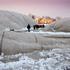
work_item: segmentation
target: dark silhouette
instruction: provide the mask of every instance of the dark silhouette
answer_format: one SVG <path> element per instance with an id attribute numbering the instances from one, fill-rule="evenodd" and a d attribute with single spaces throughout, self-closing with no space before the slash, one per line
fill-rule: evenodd
<path id="1" fill-rule="evenodd" d="M 46 26 L 42 25 L 36 25 L 38 24 L 34 25 L 33 26 L 34 30 L 40 28 L 44 28 Z"/>
<path id="2" fill-rule="evenodd" d="M 10 31 L 14 31 L 13 27 L 11 30 L 10 28 Z"/>
<path id="3" fill-rule="evenodd" d="M 31 28 L 30 24 L 27 25 L 28 32 L 30 32 L 30 28 Z"/>

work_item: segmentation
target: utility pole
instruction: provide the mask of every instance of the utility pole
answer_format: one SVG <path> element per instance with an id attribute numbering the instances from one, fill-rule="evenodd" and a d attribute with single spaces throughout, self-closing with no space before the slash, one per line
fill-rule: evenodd
<path id="1" fill-rule="evenodd" d="M 0 56 L 2 52 L 3 41 L 4 37 L 4 33 L 5 33 L 4 31 L 1 38 L 0 49 Z"/>

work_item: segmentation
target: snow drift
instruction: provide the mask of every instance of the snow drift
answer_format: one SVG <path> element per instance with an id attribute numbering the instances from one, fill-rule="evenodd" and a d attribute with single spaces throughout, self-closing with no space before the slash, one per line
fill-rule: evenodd
<path id="1" fill-rule="evenodd" d="M 21 14 L 13 12 L 5 11 L 1 11 L 0 9 L 0 29 L 1 31 L 7 28 L 14 29 L 20 29 L 27 26 L 27 24 L 30 24 L 31 26 L 35 24 L 35 23 L 32 19 L 31 17 Z"/>
<path id="2" fill-rule="evenodd" d="M 70 70 L 70 48 L 66 48 L 62 49 L 56 48 L 58 49 L 54 49 L 43 51 L 45 50 L 41 51 L 35 51 L 31 53 L 29 53 L 23 54 L 9 55 L 3 56 L 5 55 L 1 56 L 0 57 L 0 70 Z M 34 58 L 34 54 L 35 52 L 35 57 L 36 57 L 40 56 L 40 58 L 38 59 L 32 59 Z M 30 56 L 32 55 L 32 57 L 28 57 Z M 28 56 L 27 54 L 28 54 L 30 55 Z M 38 53 L 38 56 L 37 55 Z"/>
<path id="3" fill-rule="evenodd" d="M 70 32 L 70 18 L 65 18 L 58 20 L 50 26 L 53 27 L 54 30 L 57 31 L 66 32 Z"/>
<path id="4" fill-rule="evenodd" d="M 30 24 L 31 26 L 35 24 L 35 22 L 29 17 L 28 16 L 16 13 L 7 11 L 0 11 L 0 31 L 1 29 L 0 36 L 0 47 L 3 53 L 6 54 L 14 54 L 27 52 L 31 52 L 37 50 L 44 50 L 52 48 L 56 48 L 60 47 L 58 48 L 70 47 L 70 34 L 68 33 L 69 34 L 61 33 L 62 34 L 54 33 L 49 34 L 51 33 L 45 33 L 41 32 L 43 33 L 38 32 L 34 33 L 36 32 L 29 32 L 31 33 L 27 32 L 22 32 L 24 29 L 25 31 L 25 26 L 26 28 L 27 24 Z M 67 21 L 64 20 L 63 20 L 62 19 L 62 24 L 66 27 L 66 28 L 69 28 L 69 19 L 65 20 Z M 49 28 L 49 25 L 48 28 L 46 27 L 48 29 L 52 28 L 53 30 L 53 28 L 57 31 L 57 27 L 58 29 L 62 26 L 61 25 L 61 22 L 60 24 L 57 23 L 55 24 L 59 24 L 58 25 L 55 25 Z M 23 30 L 21 31 L 11 31 L 10 32 L 8 28 L 18 30 L 18 29 L 21 30 Z M 60 25 L 60 26 L 59 28 L 57 26 L 59 25 Z M 66 25 L 64 25 L 65 24 L 66 21 Z M 62 31 L 64 30 L 59 30 L 61 31 Z M 57 37 L 55 38 L 52 37 Z M 63 22 L 64 21 L 64 24 L 63 23 Z M 54 28 L 55 26 L 56 28 Z M 3 34 L 4 32 L 4 36 Z M 3 39 L 2 37 L 3 35 Z M 64 29 L 66 30 L 65 28 Z M 68 30 L 70 29 L 67 29 Z"/>
<path id="5" fill-rule="evenodd" d="M 2 43 L 2 51 L 4 54 L 15 54 L 20 53 L 31 52 L 37 50 L 44 50 L 53 48 L 57 48 L 60 47 L 58 48 L 70 47 L 70 38 L 64 38 L 60 37 L 62 38 L 55 37 L 57 38 L 44 36 L 48 34 L 40 33 L 36 33 L 22 32 L 5 32 L 4 34 L 3 41 L 1 42 L 1 39 L 0 42 L 1 44 Z M 0 39 L 2 38 L 2 31 L 0 34 Z"/>

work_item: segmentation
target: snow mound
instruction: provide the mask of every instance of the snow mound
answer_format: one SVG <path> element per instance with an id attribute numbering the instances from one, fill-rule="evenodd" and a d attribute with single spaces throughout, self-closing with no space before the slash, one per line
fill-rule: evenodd
<path id="1" fill-rule="evenodd" d="M 54 27 L 54 30 L 58 31 L 69 32 L 70 32 L 70 18 L 62 18 L 64 19 L 58 20 L 50 26 Z"/>
<path id="2" fill-rule="evenodd" d="M 5 11 L 1 11 L 0 9 L 0 30 L 4 30 L 5 28 L 7 32 L 8 29 L 8 28 L 13 29 L 19 29 L 23 28 L 27 26 L 27 24 L 30 24 L 31 26 L 35 24 L 35 23 L 32 19 L 31 17 L 21 14 L 13 12 Z M 6 28 L 7 28 L 7 29 L 6 29 Z"/>
<path id="3" fill-rule="evenodd" d="M 70 70 L 70 48 L 66 48 L 60 49 L 56 48 L 58 49 L 54 49 L 43 51 L 45 50 L 36 52 L 39 53 L 40 57 L 41 56 L 43 57 L 37 60 L 34 59 L 27 56 L 25 55 L 28 53 L 22 54 L 10 55 L 0 56 L 0 70 L 68 70 L 66 69 Z M 1 61 L 1 60 L 5 58 L 6 56 L 9 60 L 11 57 L 14 58 L 18 57 L 18 60 L 16 61 L 12 61 L 14 62 L 10 61 L 5 63 Z M 33 51 L 32 53 L 34 53 Z"/>

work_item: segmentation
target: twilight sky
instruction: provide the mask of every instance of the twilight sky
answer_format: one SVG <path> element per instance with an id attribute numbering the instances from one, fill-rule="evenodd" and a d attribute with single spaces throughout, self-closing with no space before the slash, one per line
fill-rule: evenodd
<path id="1" fill-rule="evenodd" d="M 70 17 L 70 0 L 0 0 L 0 10 L 8 10 L 18 12 L 24 14 L 32 13 L 32 14 L 40 16 L 46 16 L 55 17 L 59 16 L 64 17 Z"/>

